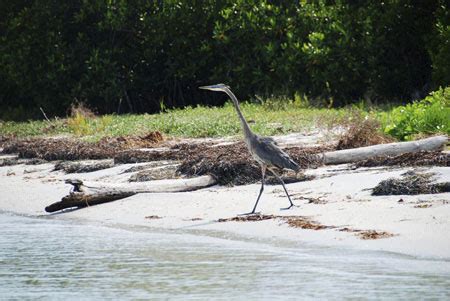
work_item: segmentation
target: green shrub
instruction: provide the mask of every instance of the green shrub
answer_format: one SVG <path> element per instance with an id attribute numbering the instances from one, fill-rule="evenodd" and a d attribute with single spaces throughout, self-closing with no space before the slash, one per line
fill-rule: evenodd
<path id="1" fill-rule="evenodd" d="M 98 113 L 156 112 L 163 108 L 194 106 L 201 104 L 222 105 L 226 99 L 225 95 L 212 96 L 197 89 L 199 85 L 223 82 L 230 84 L 241 99 L 260 95 L 266 98 L 272 95 L 293 98 L 295 94 L 307 96 L 308 104 L 315 107 L 321 98 L 328 105 L 340 106 L 367 98 L 376 103 L 412 98 L 427 92 L 432 86 L 449 84 L 449 49 L 448 0 L 414 1 L 408 0 L 362 1 L 323 0 L 309 1 L 236 0 L 175 1 L 75 0 L 71 1 L 33 0 L 0 1 L 0 100 L 1 118 L 7 119 L 7 109 L 21 106 L 27 110 L 23 114 L 33 118 L 41 117 L 39 106 L 50 116 L 65 115 L 72 102 L 83 101 Z"/>
<path id="2" fill-rule="evenodd" d="M 433 92 L 423 100 L 395 108 L 390 112 L 386 113 L 382 118 L 384 132 L 401 140 L 411 140 L 418 135 L 427 135 L 441 133 L 450 135 L 450 86 L 444 89 L 442 88 Z"/>

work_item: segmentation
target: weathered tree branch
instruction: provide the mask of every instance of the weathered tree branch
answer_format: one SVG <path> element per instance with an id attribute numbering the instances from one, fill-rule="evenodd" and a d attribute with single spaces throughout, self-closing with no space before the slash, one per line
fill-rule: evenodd
<path id="1" fill-rule="evenodd" d="M 138 193 L 173 192 L 177 192 L 192 191 L 213 185 L 217 182 L 212 176 L 207 175 L 199 177 L 186 179 L 179 179 L 159 180 L 146 182 L 130 183 L 125 184 L 121 183 L 116 184 L 112 183 L 82 181 L 77 179 L 70 180 L 66 180 L 66 183 L 73 185 L 72 191 L 59 202 L 53 203 L 45 208 L 45 212 L 53 212 L 68 208 L 81 208 L 89 206 L 113 201 L 131 196 Z"/>
<path id="2" fill-rule="evenodd" d="M 378 156 L 394 156 L 409 152 L 430 151 L 435 151 L 443 148 L 443 147 L 448 141 L 448 136 L 437 136 L 428 138 L 409 142 L 390 143 L 352 149 L 327 152 L 322 154 L 324 164 L 330 165 L 356 162 Z"/>

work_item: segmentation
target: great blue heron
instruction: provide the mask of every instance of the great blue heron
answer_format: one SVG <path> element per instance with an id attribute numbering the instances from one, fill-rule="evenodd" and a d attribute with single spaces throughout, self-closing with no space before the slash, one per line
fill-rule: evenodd
<path id="1" fill-rule="evenodd" d="M 291 209 L 294 205 L 282 179 L 273 169 L 273 167 L 292 169 L 296 172 L 300 171 L 300 166 L 290 158 L 288 154 L 287 154 L 278 147 L 273 139 L 269 137 L 260 137 L 252 132 L 242 113 L 237 99 L 230 89 L 230 87 L 224 84 L 216 84 L 218 85 L 203 86 L 198 88 L 202 89 L 220 92 L 225 92 L 231 99 L 235 107 L 243 129 L 245 141 L 249 151 L 255 160 L 260 164 L 262 173 L 262 179 L 260 191 L 253 209 L 249 214 L 254 214 L 263 191 L 265 182 L 265 174 L 267 169 L 273 173 L 276 178 L 280 181 L 289 200 L 290 206 L 282 209 Z"/>

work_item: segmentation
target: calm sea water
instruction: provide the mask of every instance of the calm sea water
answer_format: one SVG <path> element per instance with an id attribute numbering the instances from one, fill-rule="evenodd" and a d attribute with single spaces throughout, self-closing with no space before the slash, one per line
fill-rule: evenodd
<path id="1" fill-rule="evenodd" d="M 88 300 L 92 299 L 131 300 L 143 299 L 158 300 L 275 300 L 322 299 L 448 299 L 450 295 L 450 262 L 442 260 L 427 260 L 380 252 L 353 251 L 340 249 L 294 246 L 278 241 L 259 243 L 237 239 L 228 239 L 179 233 L 157 233 L 142 228 L 130 229 L 84 224 L 47 218 L 31 218 L 0 213 L 0 300 L 7 300 L 63 300 Z"/>

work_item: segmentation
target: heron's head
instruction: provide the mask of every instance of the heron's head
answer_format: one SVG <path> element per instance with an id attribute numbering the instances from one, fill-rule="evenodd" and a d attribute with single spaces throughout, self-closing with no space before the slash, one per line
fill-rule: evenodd
<path id="1" fill-rule="evenodd" d="M 203 86 L 199 87 L 199 89 L 209 90 L 214 91 L 225 91 L 225 90 L 230 88 L 230 87 L 224 84 L 215 84 L 217 85 Z"/>

